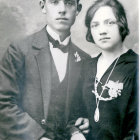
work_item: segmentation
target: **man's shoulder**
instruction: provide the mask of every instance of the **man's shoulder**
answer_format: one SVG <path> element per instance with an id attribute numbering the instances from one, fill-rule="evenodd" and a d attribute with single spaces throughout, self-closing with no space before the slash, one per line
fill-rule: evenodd
<path id="1" fill-rule="evenodd" d="M 10 46 L 12 46 L 16 48 L 21 50 L 21 51 L 25 52 L 25 53 L 35 45 L 39 43 L 39 42 L 43 42 L 43 37 L 45 33 L 46 35 L 44 28 L 39 31 L 32 33 L 32 34 L 27 36 L 23 38 L 21 38 L 18 40 L 16 40 L 10 43 Z"/>
<path id="2" fill-rule="evenodd" d="M 39 39 L 43 37 L 41 36 L 45 36 L 43 35 L 46 34 L 44 28 L 40 30 L 31 34 L 26 36 L 26 37 L 19 39 L 21 40 L 16 40 L 15 42 L 19 44 L 20 43 L 21 44 L 25 44 L 32 43 L 35 39 Z"/>

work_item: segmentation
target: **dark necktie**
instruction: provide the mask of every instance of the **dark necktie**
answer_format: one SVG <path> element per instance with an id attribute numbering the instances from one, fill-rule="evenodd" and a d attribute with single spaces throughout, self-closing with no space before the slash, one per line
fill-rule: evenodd
<path id="1" fill-rule="evenodd" d="M 69 43 L 68 45 L 64 45 L 60 44 L 58 40 L 53 39 L 49 34 L 50 33 L 46 33 L 48 34 L 48 38 L 51 43 L 52 43 L 53 47 L 53 48 L 57 48 L 61 50 L 63 53 L 67 53 L 69 48 Z"/>

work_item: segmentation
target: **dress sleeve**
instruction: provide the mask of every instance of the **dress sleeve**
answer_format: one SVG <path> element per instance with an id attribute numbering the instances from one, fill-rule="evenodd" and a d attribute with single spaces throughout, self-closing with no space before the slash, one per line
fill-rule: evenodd
<path id="1" fill-rule="evenodd" d="M 135 74 L 135 76 L 133 84 L 134 84 L 133 87 L 132 93 L 128 103 L 128 105 L 125 119 L 123 120 L 125 120 L 123 134 L 123 140 L 138 140 L 138 123 L 139 125 L 138 120 L 138 98 L 139 100 L 138 92 L 138 74 Z"/>
<path id="2" fill-rule="evenodd" d="M 20 105 L 21 91 L 20 89 L 23 83 L 23 79 L 21 78 L 24 78 L 23 73 L 24 57 L 19 48 L 14 45 L 10 45 L 10 46 L 4 56 L 0 63 L 0 139 L 3 140 L 38 140 L 45 132 L 43 128 L 26 112 L 24 112 L 24 111 Z"/>

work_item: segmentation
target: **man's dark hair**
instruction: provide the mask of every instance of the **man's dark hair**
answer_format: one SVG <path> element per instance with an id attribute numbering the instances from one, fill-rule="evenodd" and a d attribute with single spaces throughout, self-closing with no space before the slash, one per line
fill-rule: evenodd
<path id="1" fill-rule="evenodd" d="M 85 20 L 85 24 L 88 29 L 87 32 L 86 36 L 86 40 L 90 42 L 95 43 L 91 34 L 90 24 L 92 19 L 94 16 L 96 12 L 100 7 L 107 6 L 111 7 L 115 16 L 117 20 L 117 23 L 119 27 L 119 31 L 121 36 L 122 41 L 124 41 L 125 37 L 129 34 L 129 30 L 127 20 L 125 11 L 121 3 L 116 0 L 98 0 L 94 2 L 92 6 L 88 9 Z"/>
<path id="2" fill-rule="evenodd" d="M 77 2 L 78 4 L 80 0 L 77 0 Z M 42 0 L 45 1 L 47 0 Z"/>
<path id="3" fill-rule="evenodd" d="M 79 3 L 80 0 L 76 0 L 77 2 L 77 10 L 80 12 L 82 8 L 82 4 Z M 44 4 L 43 5 L 40 3 L 43 3 L 39 0 L 39 3 L 41 6 L 42 9 L 44 6 Z M 43 0 L 42 0 L 43 1 L 44 1 L 45 4 L 46 0 Z"/>

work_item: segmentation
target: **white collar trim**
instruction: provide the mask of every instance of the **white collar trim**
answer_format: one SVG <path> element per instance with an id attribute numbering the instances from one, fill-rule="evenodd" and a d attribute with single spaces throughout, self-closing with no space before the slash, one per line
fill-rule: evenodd
<path id="1" fill-rule="evenodd" d="M 61 42 L 59 35 L 56 33 L 54 31 L 51 27 L 47 25 L 46 28 L 46 29 L 50 36 L 56 40 L 58 40 L 60 44 L 67 45 L 68 45 L 68 44 L 70 40 L 71 36 L 68 36 L 65 40 Z"/>

